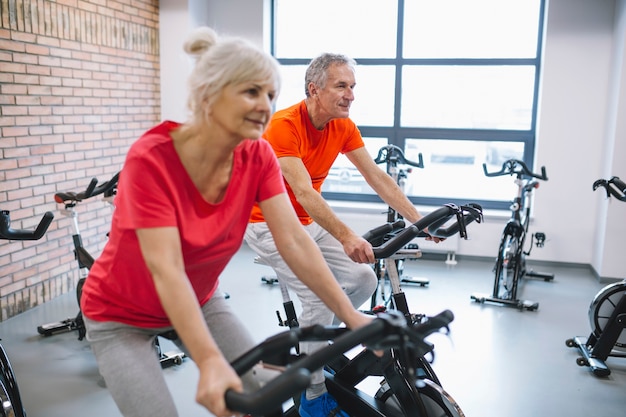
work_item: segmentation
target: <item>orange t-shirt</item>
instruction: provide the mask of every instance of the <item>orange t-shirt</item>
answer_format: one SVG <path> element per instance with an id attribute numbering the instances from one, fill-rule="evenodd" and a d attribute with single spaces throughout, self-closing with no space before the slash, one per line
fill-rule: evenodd
<path id="1" fill-rule="evenodd" d="M 331 120 L 321 131 L 316 129 L 310 120 L 304 99 L 299 103 L 275 113 L 265 133 L 264 137 L 271 145 L 277 157 L 296 157 L 302 160 L 311 178 L 313 188 L 320 193 L 323 182 L 339 153 L 346 153 L 364 146 L 361 134 L 354 122 L 348 118 Z M 301 223 L 305 225 L 312 223 L 312 219 L 301 205 L 297 202 L 293 192 L 288 183 L 285 181 L 288 194 Z M 250 219 L 252 223 L 265 221 L 258 204 L 253 207 Z"/>

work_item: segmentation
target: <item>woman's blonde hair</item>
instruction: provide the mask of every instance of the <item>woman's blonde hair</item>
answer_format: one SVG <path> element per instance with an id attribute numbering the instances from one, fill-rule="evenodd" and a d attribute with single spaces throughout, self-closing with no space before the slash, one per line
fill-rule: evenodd
<path id="1" fill-rule="evenodd" d="M 203 103 L 210 104 L 223 88 L 228 85 L 257 80 L 271 80 L 274 84 L 277 95 L 281 84 L 279 64 L 273 57 L 242 38 L 220 38 L 213 29 L 207 27 L 199 27 L 192 32 L 184 45 L 185 52 L 197 60 L 188 80 L 189 93 L 188 106 L 191 113 L 192 123 L 203 119 Z"/>

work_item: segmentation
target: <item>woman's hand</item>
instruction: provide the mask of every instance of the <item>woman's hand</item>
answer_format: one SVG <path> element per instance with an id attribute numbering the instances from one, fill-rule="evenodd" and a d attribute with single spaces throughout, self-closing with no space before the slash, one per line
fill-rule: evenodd
<path id="1" fill-rule="evenodd" d="M 198 365 L 200 373 L 196 397 L 196 401 L 207 409 L 217 417 L 228 417 L 241 414 L 227 409 L 225 402 L 225 393 L 229 389 L 239 392 L 243 391 L 242 381 L 234 370 L 222 355 L 215 355 Z"/>

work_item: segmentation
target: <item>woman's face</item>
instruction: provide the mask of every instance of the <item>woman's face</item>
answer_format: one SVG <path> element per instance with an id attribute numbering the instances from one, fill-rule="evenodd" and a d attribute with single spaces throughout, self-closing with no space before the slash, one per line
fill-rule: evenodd
<path id="1" fill-rule="evenodd" d="M 272 106 L 277 94 L 274 83 L 269 81 L 252 81 L 235 84 L 230 84 L 225 87 L 210 107 L 209 116 L 212 121 L 232 136 L 237 137 L 239 141 L 246 139 L 258 139 L 263 134 L 271 116 Z"/>

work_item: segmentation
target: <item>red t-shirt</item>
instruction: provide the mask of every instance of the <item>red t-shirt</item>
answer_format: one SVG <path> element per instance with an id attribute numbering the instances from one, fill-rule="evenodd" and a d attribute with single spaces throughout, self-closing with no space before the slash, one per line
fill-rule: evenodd
<path id="1" fill-rule="evenodd" d="M 114 321 L 142 327 L 163 327 L 171 325 L 158 297 L 152 277 L 141 254 L 135 230 L 140 228 L 175 227 L 179 230 L 186 272 L 200 304 L 207 302 L 217 288 L 219 275 L 240 247 L 253 205 L 285 191 L 279 165 L 271 148 L 265 140 L 245 140 L 235 149 L 231 180 L 222 201 L 216 205 L 205 201 L 186 172 L 175 149 L 169 132 L 180 124 L 166 121 L 148 131 L 131 146 L 119 179 L 109 239 L 101 255 L 92 267 L 84 285 L 81 300 L 81 309 L 85 316 L 95 321 Z"/>
<path id="2" fill-rule="evenodd" d="M 320 193 L 322 185 L 339 153 L 346 153 L 364 146 L 361 134 L 354 122 L 350 118 L 333 119 L 321 131 L 315 128 L 310 120 L 304 99 L 299 103 L 280 111 L 276 112 L 272 118 L 264 136 L 271 145 L 278 158 L 287 156 L 300 158 L 305 166 L 311 178 L 313 188 Z M 308 226 L 313 221 L 306 211 L 297 201 L 289 185 L 285 182 L 289 196 L 301 223 Z M 264 218 L 259 207 L 255 204 L 250 220 L 252 222 L 265 222 Z"/>

